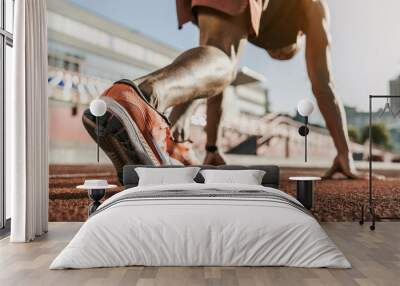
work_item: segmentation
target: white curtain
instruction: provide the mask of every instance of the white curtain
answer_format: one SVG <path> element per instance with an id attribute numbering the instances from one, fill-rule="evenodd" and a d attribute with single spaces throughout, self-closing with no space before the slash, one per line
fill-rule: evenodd
<path id="1" fill-rule="evenodd" d="M 6 185 L 11 191 L 11 231 L 10 242 L 28 242 L 48 231 L 48 160 L 47 97 L 47 33 L 46 0 L 16 0 L 15 4 L 14 47 L 13 93 L 11 97 L 6 99 L 6 169 Z"/>

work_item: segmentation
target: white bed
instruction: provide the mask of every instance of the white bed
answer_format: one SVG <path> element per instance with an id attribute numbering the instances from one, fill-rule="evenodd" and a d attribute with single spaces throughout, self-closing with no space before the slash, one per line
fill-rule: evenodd
<path id="1" fill-rule="evenodd" d="M 327 235 L 316 220 L 292 197 L 276 189 L 261 186 L 232 184 L 204 184 L 192 183 L 157 186 L 140 186 L 128 189 L 117 194 L 105 201 L 94 215 L 86 222 L 68 245 L 51 264 L 50 269 L 108 267 L 135 265 L 156 266 L 277 266 L 351 268 L 350 263 Z"/>

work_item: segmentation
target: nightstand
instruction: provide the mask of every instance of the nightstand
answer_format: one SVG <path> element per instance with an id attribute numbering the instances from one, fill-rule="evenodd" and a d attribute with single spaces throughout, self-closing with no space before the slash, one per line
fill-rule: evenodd
<path id="1" fill-rule="evenodd" d="M 313 192 L 314 182 L 322 179 L 319 177 L 309 177 L 303 176 L 305 177 L 290 177 L 289 180 L 298 182 L 297 183 L 297 195 L 296 193 L 297 200 L 303 204 L 305 208 L 309 210 L 312 208 L 314 199 Z"/>
<path id="2" fill-rule="evenodd" d="M 76 188 L 81 189 L 86 189 L 88 193 L 89 198 L 93 201 L 91 203 L 88 207 L 88 216 L 89 216 L 97 210 L 97 209 L 101 204 L 100 200 L 103 199 L 106 193 L 106 189 L 110 189 L 118 187 L 115 185 L 111 185 L 107 183 L 107 180 L 85 180 L 84 184 L 82 185 L 77 186 Z"/>

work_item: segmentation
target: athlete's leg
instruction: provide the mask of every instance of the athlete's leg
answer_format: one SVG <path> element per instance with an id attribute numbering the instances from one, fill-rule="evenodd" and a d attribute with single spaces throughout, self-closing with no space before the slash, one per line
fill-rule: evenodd
<path id="1" fill-rule="evenodd" d="M 200 31 L 200 46 L 189 50 L 180 55 L 174 62 L 167 66 L 135 81 L 143 92 L 149 96 L 153 104 L 160 112 L 164 112 L 169 107 L 179 105 L 197 98 L 214 96 L 222 92 L 225 87 L 235 78 L 237 59 L 239 52 L 247 37 L 248 27 L 248 13 L 234 17 L 229 16 L 212 9 L 199 7 L 197 11 L 198 23 Z M 180 106 L 181 111 L 183 111 L 182 106 Z"/>
<path id="2" fill-rule="evenodd" d="M 246 40 L 248 31 L 248 13 L 235 17 L 229 16 L 211 9 L 198 7 L 198 24 L 200 31 L 200 46 L 185 52 L 181 55 L 170 65 L 135 81 L 139 86 L 150 98 L 153 104 L 160 112 L 164 112 L 169 107 L 173 106 L 169 119 L 172 125 L 172 134 L 176 140 L 184 140 L 189 138 L 190 124 L 189 125 L 190 115 L 187 109 L 191 107 L 191 102 L 197 98 L 206 97 L 212 97 L 221 98 L 223 89 L 235 78 L 237 59 Z M 210 143 L 216 141 L 220 118 L 221 100 L 210 100 L 207 105 L 207 125 L 206 130 Z"/>

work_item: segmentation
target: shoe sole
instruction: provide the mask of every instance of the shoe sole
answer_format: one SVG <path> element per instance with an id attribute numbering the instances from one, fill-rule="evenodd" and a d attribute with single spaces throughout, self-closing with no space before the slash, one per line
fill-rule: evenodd
<path id="1" fill-rule="evenodd" d="M 99 118 L 99 145 L 111 160 L 116 169 L 120 181 L 122 182 L 123 172 L 123 167 L 128 164 L 161 165 L 136 124 L 131 118 L 126 110 L 112 98 L 102 96 L 101 99 L 105 101 L 107 105 L 107 111 L 105 115 Z M 97 141 L 96 126 L 96 118 L 91 114 L 89 108 L 84 112 L 83 121 L 84 126 L 94 141 Z M 162 159 L 163 163 L 167 164 L 167 161 L 160 151 L 159 153 Z"/>

